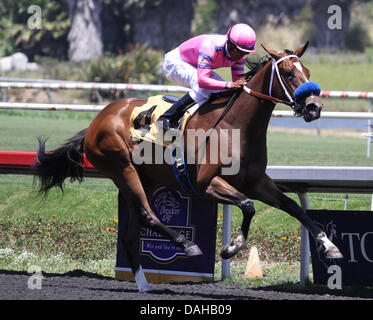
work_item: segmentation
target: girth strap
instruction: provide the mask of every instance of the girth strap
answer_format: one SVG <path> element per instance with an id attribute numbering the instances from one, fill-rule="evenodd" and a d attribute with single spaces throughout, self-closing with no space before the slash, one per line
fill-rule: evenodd
<path id="1" fill-rule="evenodd" d="M 179 149 L 179 153 L 175 151 L 176 155 L 180 154 L 180 157 L 174 157 L 173 152 L 173 150 L 171 150 L 171 157 L 173 170 L 177 181 L 180 187 L 185 193 L 192 194 L 199 196 L 199 194 L 194 187 L 190 179 L 189 173 L 185 161 L 183 141 L 183 136 L 179 137 L 180 142 L 179 144 L 175 144 L 177 149 L 178 147 Z"/>

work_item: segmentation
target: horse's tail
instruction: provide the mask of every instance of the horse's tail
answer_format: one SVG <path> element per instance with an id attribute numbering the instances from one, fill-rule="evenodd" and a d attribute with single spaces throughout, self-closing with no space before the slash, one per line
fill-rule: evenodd
<path id="1" fill-rule="evenodd" d="M 60 188 L 63 192 L 63 184 L 65 179 L 69 177 L 71 182 L 77 180 L 82 183 L 83 179 L 84 167 L 85 164 L 84 157 L 84 141 L 87 130 L 86 128 L 78 133 L 59 148 L 51 152 L 45 152 L 45 145 L 46 139 L 38 138 L 39 144 L 36 163 L 31 165 L 31 169 L 34 177 L 39 179 L 40 185 L 38 192 L 41 194 L 47 195 L 48 191 L 52 188 L 56 186 Z"/>

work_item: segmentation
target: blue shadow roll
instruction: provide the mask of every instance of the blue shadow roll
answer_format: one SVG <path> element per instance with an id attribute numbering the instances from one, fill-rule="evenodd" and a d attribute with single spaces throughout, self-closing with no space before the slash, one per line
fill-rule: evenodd
<path id="1" fill-rule="evenodd" d="M 304 83 L 297 88 L 294 92 L 294 96 L 296 100 L 309 95 L 312 93 L 315 95 L 319 96 L 321 91 L 321 89 L 319 85 L 315 82 L 309 81 L 311 82 L 308 82 Z"/>

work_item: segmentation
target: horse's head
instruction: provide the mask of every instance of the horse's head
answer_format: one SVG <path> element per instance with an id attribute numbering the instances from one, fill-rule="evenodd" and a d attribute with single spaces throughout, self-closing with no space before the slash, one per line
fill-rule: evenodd
<path id="1" fill-rule="evenodd" d="M 305 121 L 308 122 L 318 119 L 320 115 L 323 105 L 319 97 L 320 93 L 320 88 L 317 83 L 309 81 L 310 72 L 302 63 L 299 58 L 303 55 L 307 48 L 309 41 L 306 44 L 293 52 L 289 50 L 276 51 L 263 47 L 266 51 L 273 58 L 272 63 L 272 69 L 271 78 L 269 86 L 269 94 L 280 99 L 289 101 L 293 103 L 293 109 L 297 115 L 303 116 Z"/>

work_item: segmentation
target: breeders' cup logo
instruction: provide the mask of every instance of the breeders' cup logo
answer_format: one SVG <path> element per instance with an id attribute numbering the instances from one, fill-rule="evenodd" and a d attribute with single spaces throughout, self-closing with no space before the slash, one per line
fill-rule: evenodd
<path id="1" fill-rule="evenodd" d="M 179 233 L 184 235 L 189 240 L 194 241 L 194 227 L 190 226 L 190 197 L 181 195 L 178 191 L 170 190 L 163 187 L 155 192 L 152 197 L 151 206 L 159 220 L 170 228 Z M 150 255 L 154 259 L 159 262 L 171 262 L 178 256 L 185 256 L 183 248 L 179 248 L 173 243 L 158 233 L 146 227 L 141 230 L 141 253 Z"/>
<path id="2" fill-rule="evenodd" d="M 171 191 L 167 191 L 169 192 L 164 192 L 157 196 L 155 202 L 154 200 L 154 205 L 157 211 L 161 217 L 161 221 L 166 224 L 170 223 L 170 220 L 171 222 L 173 216 L 179 215 L 181 212 L 180 204 L 176 198 L 172 195 Z"/>

